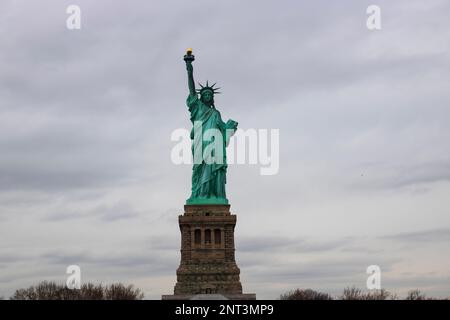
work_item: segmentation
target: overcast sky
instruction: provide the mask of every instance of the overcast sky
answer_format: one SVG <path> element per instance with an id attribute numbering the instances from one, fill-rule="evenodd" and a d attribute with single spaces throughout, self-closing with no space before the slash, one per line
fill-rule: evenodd
<path id="1" fill-rule="evenodd" d="M 366 287 L 366 267 L 375 264 L 382 269 L 382 287 L 402 295 L 416 287 L 433 296 L 450 296 L 450 51 L 450 2 L 445 0 L 351 1 L 234 1 L 0 0 L 0 296 L 9 297 L 15 290 L 47 279 L 65 283 L 67 266 L 74 263 L 81 267 L 82 281 L 131 283 L 142 289 L 150 300 L 173 292 L 179 260 L 180 237 L 177 219 L 190 192 L 191 165 L 174 165 L 169 157 L 174 144 L 169 137 L 175 129 L 191 127 L 185 101 L 188 92 L 183 55 L 188 46 L 195 50 L 194 74 L 197 81 L 217 81 L 223 92 L 215 101 L 224 119 L 233 118 L 242 129 L 280 129 L 280 169 L 277 175 L 261 176 L 259 165 L 229 165 L 227 191 L 233 213 L 237 214 L 236 251 L 244 292 L 255 292 L 258 298 L 277 298 L 281 293 L 296 288 L 311 288 L 339 295 L 346 286 Z M 372 32 L 366 28 L 366 7 L 372 3 L 381 6 L 382 30 Z M 66 29 L 66 7 L 71 4 L 82 7 L 82 30 Z"/>

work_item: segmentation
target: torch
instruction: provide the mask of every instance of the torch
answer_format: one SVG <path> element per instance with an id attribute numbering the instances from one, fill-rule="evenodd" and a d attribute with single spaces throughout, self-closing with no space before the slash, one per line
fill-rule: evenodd
<path id="1" fill-rule="evenodd" d="M 189 62 L 193 62 L 195 60 L 195 56 L 193 55 L 192 54 L 192 48 L 188 48 L 186 52 L 186 55 L 184 55 L 184 61 Z"/>

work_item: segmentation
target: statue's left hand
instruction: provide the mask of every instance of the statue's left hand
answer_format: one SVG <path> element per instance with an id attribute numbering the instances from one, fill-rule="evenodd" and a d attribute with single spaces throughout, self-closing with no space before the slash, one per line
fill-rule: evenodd
<path id="1" fill-rule="evenodd" d="M 238 122 L 235 121 L 231 119 L 229 119 L 226 124 L 226 128 L 229 129 L 231 129 L 236 130 L 238 125 Z"/>

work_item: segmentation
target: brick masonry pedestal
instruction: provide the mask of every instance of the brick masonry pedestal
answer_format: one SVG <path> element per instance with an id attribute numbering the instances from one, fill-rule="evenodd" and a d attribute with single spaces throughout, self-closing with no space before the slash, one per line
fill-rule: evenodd
<path id="1" fill-rule="evenodd" d="M 240 280 L 240 270 L 237 265 L 235 259 L 234 229 L 236 224 L 236 215 L 230 214 L 230 205 L 184 205 L 184 215 L 179 216 L 179 225 L 181 233 L 181 261 L 177 271 L 177 282 L 174 289 L 174 295 L 163 295 L 162 300 L 195 299 L 196 295 L 219 294 L 230 300 L 256 300 L 255 294 L 242 294 L 242 286 Z"/>

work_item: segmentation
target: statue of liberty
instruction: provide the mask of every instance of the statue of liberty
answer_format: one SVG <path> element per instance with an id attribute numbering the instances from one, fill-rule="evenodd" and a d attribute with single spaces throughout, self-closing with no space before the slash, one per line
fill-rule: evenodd
<path id="1" fill-rule="evenodd" d="M 206 85 L 199 84 L 201 89 L 196 89 L 193 74 L 193 68 L 192 63 L 195 59 L 192 53 L 192 49 L 188 49 L 184 59 L 186 63 L 188 78 L 189 95 L 187 98 L 187 104 L 193 126 L 191 133 L 192 145 L 192 152 L 194 159 L 192 178 L 192 193 L 186 204 L 228 204 L 225 191 L 227 165 L 226 156 L 226 147 L 231 136 L 237 128 L 238 123 L 232 120 L 225 123 L 222 120 L 220 112 L 215 108 L 214 99 L 215 94 L 220 93 L 214 84 L 210 86 L 207 80 Z"/>

